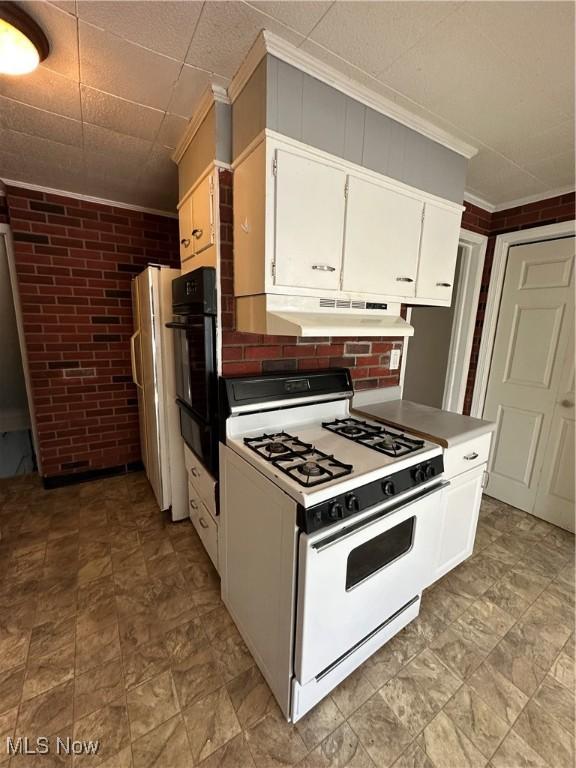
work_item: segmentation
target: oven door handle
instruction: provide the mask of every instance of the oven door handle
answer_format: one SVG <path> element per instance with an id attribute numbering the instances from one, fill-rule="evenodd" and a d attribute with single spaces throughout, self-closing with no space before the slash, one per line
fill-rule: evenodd
<path id="1" fill-rule="evenodd" d="M 427 497 L 444 489 L 450 485 L 450 481 L 445 481 L 417 494 L 414 495 L 397 505 L 393 505 L 385 508 L 367 518 L 351 526 L 343 528 L 338 532 L 322 540 L 311 545 L 316 552 L 320 552 L 347 538 L 365 530 L 379 520 L 388 515 L 402 510 L 406 508 L 411 504 Z"/>

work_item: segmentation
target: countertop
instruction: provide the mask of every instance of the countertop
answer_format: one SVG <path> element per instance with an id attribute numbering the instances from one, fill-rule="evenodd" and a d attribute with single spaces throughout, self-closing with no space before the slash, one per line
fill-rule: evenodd
<path id="1" fill-rule="evenodd" d="M 398 399 L 389 401 L 359 406 L 353 409 L 357 413 L 382 422 L 392 427 L 404 429 L 417 436 L 434 442 L 448 448 L 478 436 L 494 431 L 495 423 L 439 409 L 405 400 Z"/>

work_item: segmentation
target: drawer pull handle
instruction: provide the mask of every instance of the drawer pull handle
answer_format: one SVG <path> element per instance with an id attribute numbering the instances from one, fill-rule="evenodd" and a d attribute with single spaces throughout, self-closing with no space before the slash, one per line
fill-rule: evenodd
<path id="1" fill-rule="evenodd" d="M 451 284 L 447 282 L 437 282 L 436 285 L 438 287 L 444 287 L 448 288 L 451 287 Z"/>
<path id="2" fill-rule="evenodd" d="M 190 239 L 186 238 L 182 238 L 180 242 L 184 247 L 184 248 L 188 248 L 190 245 Z"/>
<path id="3" fill-rule="evenodd" d="M 199 517 L 199 522 L 202 528 L 206 529 L 209 527 L 203 517 Z"/>
<path id="4" fill-rule="evenodd" d="M 199 476 L 198 470 L 195 468 L 197 467 L 191 467 L 190 472 L 194 478 Z"/>
<path id="5" fill-rule="evenodd" d="M 203 230 L 200 228 L 196 228 L 192 230 L 192 236 L 197 239 L 199 239 L 201 238 L 203 234 Z"/>
<path id="6" fill-rule="evenodd" d="M 315 264 L 311 266 L 313 270 L 324 272 L 332 272 L 336 271 L 336 268 L 330 265 L 322 264 Z"/>
<path id="7" fill-rule="evenodd" d="M 193 510 L 197 510 L 198 508 L 198 506 L 196 502 L 192 500 L 189 501 L 190 506 Z"/>
<path id="8" fill-rule="evenodd" d="M 405 282 L 410 283 L 414 282 L 414 279 L 409 277 L 398 277 L 397 276 L 396 281 L 401 282 Z"/>
<path id="9" fill-rule="evenodd" d="M 561 406 L 567 408 L 572 408 L 574 405 L 574 401 L 572 401 L 568 399 L 563 399 L 560 403 Z"/>
<path id="10" fill-rule="evenodd" d="M 475 452 L 471 452 L 473 453 L 468 454 L 463 457 L 466 460 L 474 460 L 478 458 L 479 454 Z"/>

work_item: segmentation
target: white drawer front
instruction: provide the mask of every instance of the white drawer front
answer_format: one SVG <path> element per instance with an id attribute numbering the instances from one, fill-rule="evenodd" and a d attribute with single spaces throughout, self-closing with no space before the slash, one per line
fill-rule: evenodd
<path id="1" fill-rule="evenodd" d="M 444 458 L 445 476 L 449 479 L 461 473 L 487 463 L 489 454 L 492 434 L 488 433 L 456 445 L 444 451 Z"/>
<path id="2" fill-rule="evenodd" d="M 202 501 L 198 492 L 193 485 L 189 482 L 189 498 L 190 518 L 201 540 L 217 571 L 218 569 L 218 526 Z"/>
<path id="3" fill-rule="evenodd" d="M 186 469 L 189 475 L 189 480 L 197 490 L 205 506 L 213 517 L 217 516 L 215 492 L 216 481 L 209 473 L 189 448 L 185 445 L 185 461 Z"/>

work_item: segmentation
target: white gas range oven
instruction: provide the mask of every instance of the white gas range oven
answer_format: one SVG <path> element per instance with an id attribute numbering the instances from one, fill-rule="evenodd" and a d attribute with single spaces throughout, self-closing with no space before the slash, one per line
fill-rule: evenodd
<path id="1" fill-rule="evenodd" d="M 220 444 L 221 492 L 220 556 L 223 600 L 288 720 L 297 721 L 384 643 L 418 615 L 421 592 L 431 581 L 447 484 L 443 479 L 442 448 L 368 420 L 351 417 L 349 407 L 353 389 L 348 369 L 335 369 L 326 371 L 222 380 L 222 398 L 227 405 L 225 444 Z"/>

